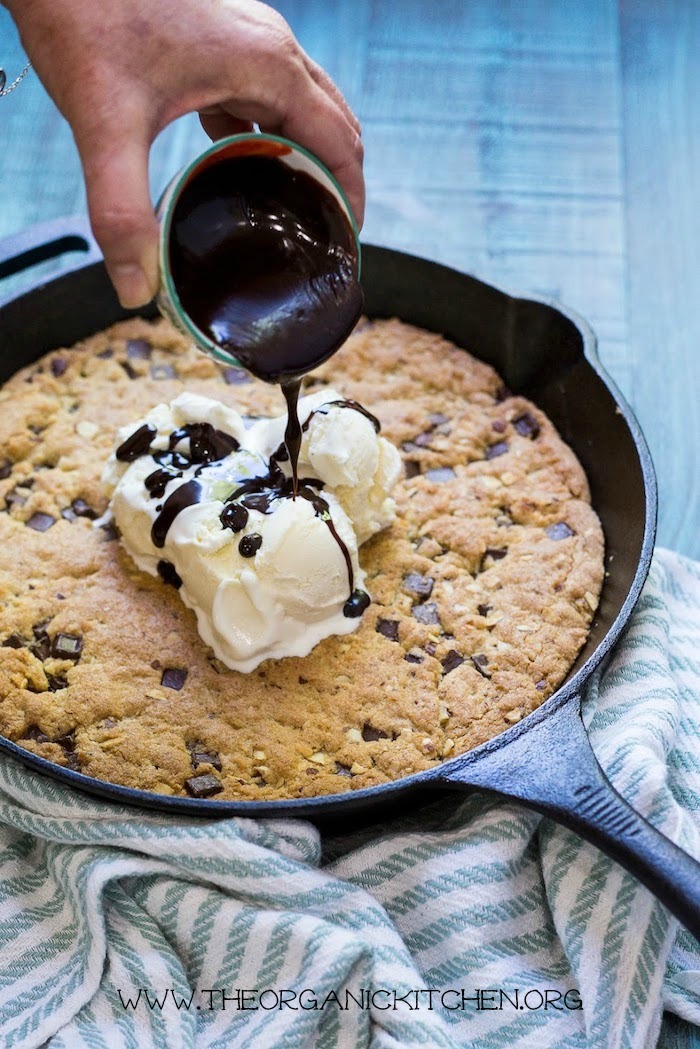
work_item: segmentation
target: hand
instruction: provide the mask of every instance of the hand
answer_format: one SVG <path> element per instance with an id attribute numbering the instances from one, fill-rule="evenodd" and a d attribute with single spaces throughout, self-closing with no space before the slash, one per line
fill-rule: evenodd
<path id="1" fill-rule="evenodd" d="M 149 194 L 148 153 L 155 136 L 169 123 L 185 113 L 197 111 L 207 133 L 214 139 L 252 128 L 253 121 L 266 131 L 284 135 L 317 155 L 327 165 L 347 194 L 359 226 L 364 212 L 363 153 L 358 122 L 328 75 L 303 52 L 283 18 L 275 10 L 255 0 L 124 0 L 97 3 L 93 0 L 3 0 L 16 21 L 25 48 L 41 80 L 71 126 L 83 165 L 92 227 L 123 306 L 134 308 L 150 300 L 158 288 L 158 228 Z"/>

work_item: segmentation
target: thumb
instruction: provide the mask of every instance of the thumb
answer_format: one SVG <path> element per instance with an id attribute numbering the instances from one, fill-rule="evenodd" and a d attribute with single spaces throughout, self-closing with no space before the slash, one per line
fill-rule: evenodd
<path id="1" fill-rule="evenodd" d="M 148 180 L 148 159 L 150 140 L 146 132 L 123 124 L 116 127 L 102 126 L 76 137 L 85 178 L 91 224 L 96 239 L 105 257 L 105 264 L 123 308 L 135 308 L 143 305 L 152 299 L 158 289 L 158 245 L 159 229 L 151 201 Z"/>

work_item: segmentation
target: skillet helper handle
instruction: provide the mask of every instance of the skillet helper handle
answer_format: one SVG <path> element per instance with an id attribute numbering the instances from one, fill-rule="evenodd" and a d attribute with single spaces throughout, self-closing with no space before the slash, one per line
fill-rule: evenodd
<path id="1" fill-rule="evenodd" d="M 36 225 L 0 240 L 0 279 L 12 276 L 41 263 L 61 256 L 65 253 L 77 251 L 82 253 L 76 265 L 81 267 L 100 260 L 102 256 L 91 232 L 87 219 L 79 216 L 60 218 Z"/>
<path id="2" fill-rule="evenodd" d="M 700 864 L 654 827 L 628 804 L 607 779 L 596 759 L 581 718 L 581 699 L 576 695 L 504 746 L 494 747 L 472 762 L 466 754 L 461 765 L 456 762 L 444 769 L 438 781 L 452 785 L 462 784 L 491 790 L 508 799 L 515 799 L 572 830 L 618 862 L 662 901 L 676 918 L 700 941 Z"/>

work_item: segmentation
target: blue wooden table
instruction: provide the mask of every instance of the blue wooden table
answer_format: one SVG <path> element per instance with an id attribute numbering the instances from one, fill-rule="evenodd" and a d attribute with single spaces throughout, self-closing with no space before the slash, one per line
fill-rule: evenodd
<path id="1" fill-rule="evenodd" d="M 278 5 L 304 46 L 336 79 L 363 122 L 369 195 L 364 239 L 433 257 L 513 290 L 556 296 L 588 318 L 598 333 L 603 360 L 636 411 L 649 440 L 659 474 L 661 497 L 659 542 L 700 558 L 700 206 L 700 107 L 700 0 L 622 0 L 620 10 L 614 0 L 435 0 L 280 0 Z M 14 94 L 0 101 L 0 237 L 35 222 L 85 210 L 83 186 L 72 137 L 33 73 Z M 185 118 L 162 134 L 152 154 L 152 189 L 156 196 L 170 175 L 206 143 L 196 118 Z M 11 78 L 25 62 L 9 15 L 0 8 L 0 61 Z"/>

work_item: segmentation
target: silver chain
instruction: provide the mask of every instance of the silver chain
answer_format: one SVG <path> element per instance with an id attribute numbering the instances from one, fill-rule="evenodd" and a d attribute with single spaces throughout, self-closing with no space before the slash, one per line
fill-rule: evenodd
<path id="1" fill-rule="evenodd" d="M 0 97 L 6 96 L 16 89 L 17 87 L 27 74 L 31 66 L 31 62 L 29 60 L 21 73 L 7 86 L 7 79 L 5 71 L 0 67 Z"/>

